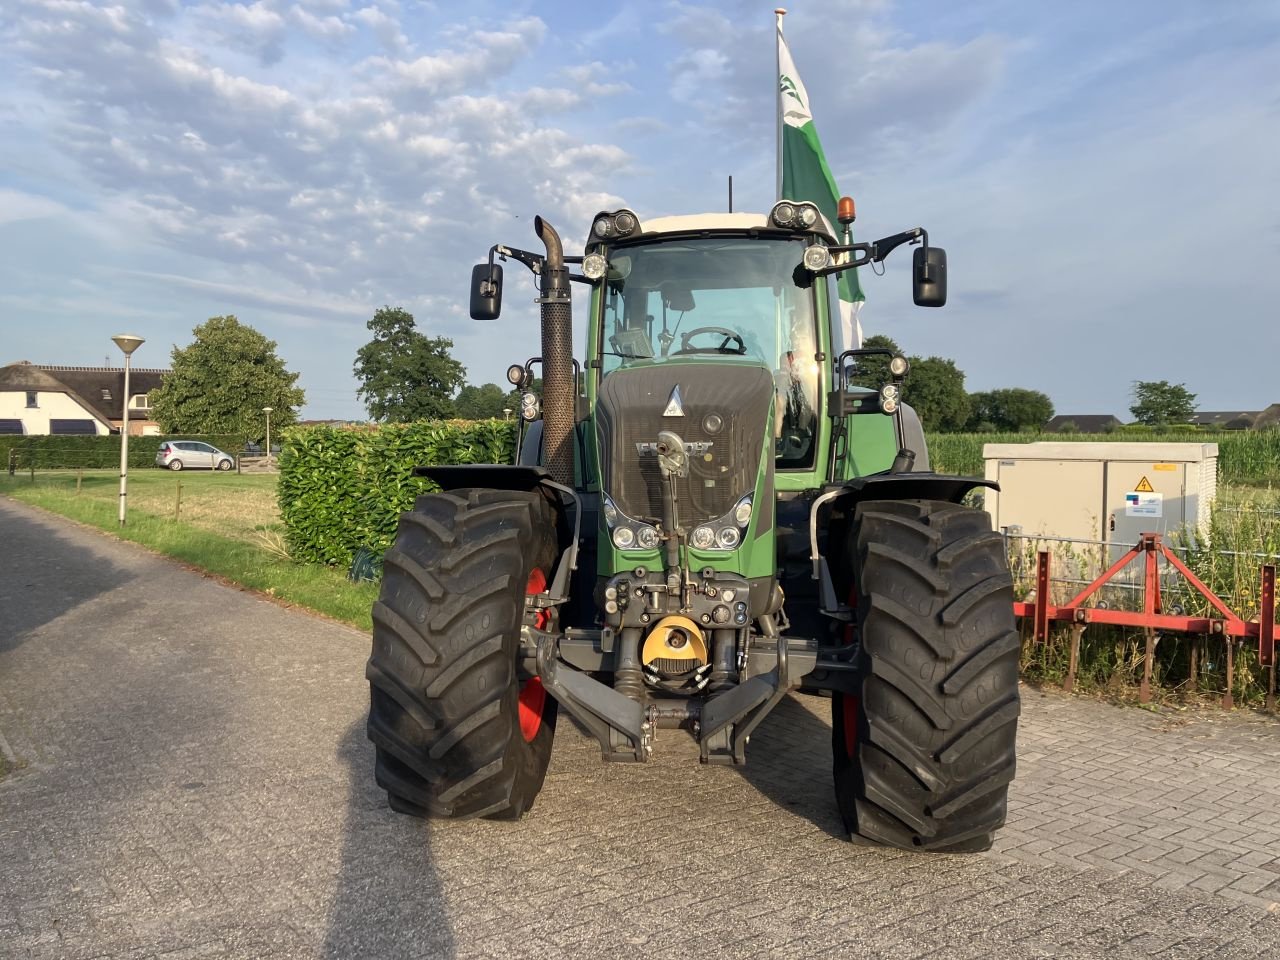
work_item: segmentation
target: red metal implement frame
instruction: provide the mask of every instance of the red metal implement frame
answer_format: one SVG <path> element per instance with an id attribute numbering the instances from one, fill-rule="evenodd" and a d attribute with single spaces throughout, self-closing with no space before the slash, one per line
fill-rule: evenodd
<path id="1" fill-rule="evenodd" d="M 1013 603 L 1015 616 L 1032 619 L 1034 640 L 1042 642 L 1049 638 L 1050 623 L 1056 621 L 1082 625 L 1093 623 L 1137 627 L 1148 631 L 1147 667 L 1149 671 L 1155 630 L 1216 635 L 1226 640 L 1230 672 L 1233 649 L 1231 639 L 1258 638 L 1260 664 L 1275 673 L 1275 641 L 1276 629 L 1275 566 L 1268 564 L 1261 567 L 1260 611 L 1258 620 L 1246 621 L 1235 613 L 1219 598 L 1162 542 L 1158 533 L 1142 533 L 1139 541 L 1107 570 L 1065 604 L 1055 606 L 1050 599 L 1050 554 L 1046 550 L 1037 554 L 1035 599 Z M 1085 602 L 1139 555 L 1145 557 L 1143 610 L 1124 611 L 1085 606 Z M 1163 556 L 1220 617 L 1172 615 L 1162 612 L 1158 559 Z M 1268 684 L 1268 708 L 1274 708 L 1274 682 Z M 1224 703 L 1231 706 L 1230 685 Z M 1072 643 L 1079 641 L 1077 631 Z"/>

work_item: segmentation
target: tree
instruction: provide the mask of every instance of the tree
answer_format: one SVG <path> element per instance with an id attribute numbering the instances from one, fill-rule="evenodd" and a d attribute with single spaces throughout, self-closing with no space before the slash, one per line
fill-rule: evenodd
<path id="1" fill-rule="evenodd" d="M 510 409 L 513 413 L 519 410 L 519 403 L 512 404 L 508 393 L 496 384 L 489 383 L 478 387 L 470 385 L 463 386 L 454 402 L 455 414 L 458 418 L 471 420 L 500 419 L 505 418 L 504 409 Z"/>
<path id="2" fill-rule="evenodd" d="M 165 433 L 233 434 L 255 441 L 263 440 L 266 430 L 264 407 L 272 407 L 272 428 L 287 426 L 297 421 L 297 409 L 304 401 L 304 391 L 295 385 L 299 374 L 289 372 L 276 353 L 277 344 L 232 315 L 213 317 L 193 329 L 194 340 L 187 348 L 174 348 L 171 355 L 171 372 L 164 377 L 160 387 L 150 393 L 154 416 Z"/>
<path id="3" fill-rule="evenodd" d="M 969 420 L 970 401 L 964 386 L 964 374 L 951 360 L 932 356 L 924 359 L 917 357 L 910 358 L 910 370 L 905 382 L 903 399 L 918 412 L 925 430 L 943 432 L 962 431 Z"/>
<path id="4" fill-rule="evenodd" d="M 1041 428 L 1054 414 L 1054 407 L 1049 397 L 1042 392 L 1021 388 L 1007 388 L 970 394 L 971 410 L 967 429 L 977 432 L 981 429 L 1016 432 L 1026 428 Z"/>
<path id="5" fill-rule="evenodd" d="M 358 350 L 353 374 L 361 384 L 357 391 L 374 420 L 400 422 L 449 418 L 455 415 L 452 396 L 465 382 L 466 369 L 450 355 L 452 340 L 440 337 L 429 338 L 416 330 L 413 315 L 400 308 L 382 307 L 366 325 L 374 335 L 371 341 Z"/>
<path id="6" fill-rule="evenodd" d="M 1166 381 L 1135 381 L 1133 392 L 1135 403 L 1128 408 L 1138 422 L 1150 426 L 1163 426 L 1169 424 L 1186 424 L 1194 416 L 1196 408 L 1196 395 L 1188 391 L 1184 384 L 1172 385 Z"/>

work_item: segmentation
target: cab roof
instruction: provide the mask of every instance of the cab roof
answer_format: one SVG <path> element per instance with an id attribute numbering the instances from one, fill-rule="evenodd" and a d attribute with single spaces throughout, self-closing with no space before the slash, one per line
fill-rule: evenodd
<path id="1" fill-rule="evenodd" d="M 718 212 L 686 215 L 669 216 L 640 220 L 638 235 L 692 232 L 706 230 L 726 230 L 777 229 L 771 225 L 767 213 L 736 213 Z M 812 231 L 824 235 L 829 242 L 836 243 L 836 235 L 829 222 L 820 214 L 820 219 Z"/>

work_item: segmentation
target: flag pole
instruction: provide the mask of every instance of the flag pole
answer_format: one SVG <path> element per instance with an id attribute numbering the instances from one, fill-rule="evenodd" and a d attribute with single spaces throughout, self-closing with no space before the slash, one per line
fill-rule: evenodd
<path id="1" fill-rule="evenodd" d="M 776 22 L 775 55 L 775 71 L 774 90 L 776 121 L 776 164 L 777 186 L 775 199 L 782 199 L 783 173 L 783 132 L 782 127 L 783 123 L 779 88 L 781 72 L 780 51 L 782 36 L 782 21 L 787 12 L 785 8 L 775 8 Z"/>

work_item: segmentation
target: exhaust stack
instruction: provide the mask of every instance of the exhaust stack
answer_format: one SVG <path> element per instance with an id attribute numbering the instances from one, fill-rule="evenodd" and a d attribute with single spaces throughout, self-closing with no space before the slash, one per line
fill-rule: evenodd
<path id="1" fill-rule="evenodd" d="M 539 216 L 534 219 L 535 232 L 546 248 L 545 268 L 540 278 L 542 345 L 543 462 L 558 483 L 574 486 L 574 444 L 572 435 L 576 418 L 576 388 L 572 352 L 572 323 L 569 273 L 564 263 L 561 239 L 556 230 Z"/>

